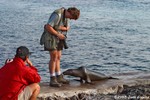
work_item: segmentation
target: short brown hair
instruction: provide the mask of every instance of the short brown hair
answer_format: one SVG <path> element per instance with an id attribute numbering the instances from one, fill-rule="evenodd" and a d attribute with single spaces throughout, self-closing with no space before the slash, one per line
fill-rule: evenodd
<path id="1" fill-rule="evenodd" d="M 25 61 L 26 60 L 26 56 L 27 57 L 32 53 L 30 53 L 28 48 L 25 46 L 22 46 L 18 47 L 16 51 L 16 55 L 15 56 L 20 58 Z"/>
<path id="2" fill-rule="evenodd" d="M 72 15 L 74 19 L 78 19 L 80 15 L 80 10 L 74 7 L 71 7 L 66 10 Z"/>

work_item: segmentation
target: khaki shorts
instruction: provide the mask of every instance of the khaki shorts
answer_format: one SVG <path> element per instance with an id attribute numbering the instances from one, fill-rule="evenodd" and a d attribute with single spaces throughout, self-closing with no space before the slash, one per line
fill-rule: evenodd
<path id="1" fill-rule="evenodd" d="M 28 85 L 18 96 L 18 100 L 29 100 L 32 94 L 32 91 L 30 87 Z"/>

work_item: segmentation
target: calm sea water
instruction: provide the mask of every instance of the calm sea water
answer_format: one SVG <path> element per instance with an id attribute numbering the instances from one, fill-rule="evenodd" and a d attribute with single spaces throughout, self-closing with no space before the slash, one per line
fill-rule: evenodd
<path id="1" fill-rule="evenodd" d="M 70 21 L 71 29 L 68 33 L 68 41 L 69 49 L 63 51 L 61 62 L 61 67 L 62 71 L 63 71 L 69 68 L 76 68 L 82 66 L 86 66 L 90 69 L 95 70 L 101 72 L 105 74 L 109 74 L 129 72 L 136 71 L 150 71 L 150 8 L 150 0 L 86 0 L 0 0 L 0 66 L 4 66 L 5 59 L 14 57 L 16 48 L 19 46 L 24 45 L 28 47 L 32 53 L 30 58 L 35 66 L 38 68 L 39 72 L 42 77 L 42 81 L 45 82 L 49 81 L 49 70 L 48 72 L 49 53 L 44 51 L 43 52 L 43 47 L 39 44 L 39 40 L 41 35 L 43 31 L 43 26 L 47 21 L 51 13 L 56 9 L 62 7 L 66 7 L 74 6 L 80 9 L 81 13 L 80 19 L 76 21 L 72 20 Z"/>

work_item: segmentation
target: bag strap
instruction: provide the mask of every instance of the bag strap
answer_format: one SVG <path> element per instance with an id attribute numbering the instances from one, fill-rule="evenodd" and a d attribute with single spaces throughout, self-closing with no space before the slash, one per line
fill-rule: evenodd
<path id="1" fill-rule="evenodd" d="M 58 19 L 59 19 L 56 24 L 59 25 L 62 17 L 65 15 L 63 13 L 65 9 L 63 6 L 62 8 L 54 11 L 57 15 L 58 13 Z M 63 18 L 63 25 L 64 23 L 64 19 L 66 18 Z"/>

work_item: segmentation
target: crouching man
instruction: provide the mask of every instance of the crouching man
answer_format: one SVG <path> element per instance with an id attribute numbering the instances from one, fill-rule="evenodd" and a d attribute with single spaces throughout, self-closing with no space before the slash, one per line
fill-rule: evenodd
<path id="1" fill-rule="evenodd" d="M 37 97 L 40 91 L 40 87 L 38 83 L 39 83 L 41 79 L 38 73 L 36 68 L 32 65 L 32 63 L 29 59 L 29 57 L 30 53 L 28 48 L 24 46 L 17 47 L 16 54 L 13 60 L 10 60 L 10 62 L 7 62 L 4 66 L 0 68 L 0 100 L 36 100 Z"/>

